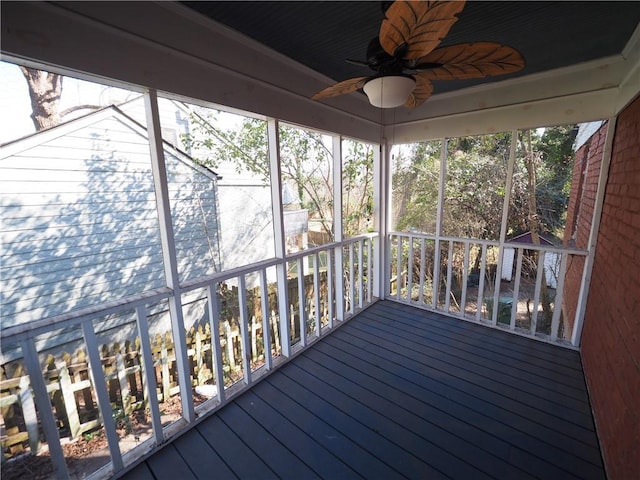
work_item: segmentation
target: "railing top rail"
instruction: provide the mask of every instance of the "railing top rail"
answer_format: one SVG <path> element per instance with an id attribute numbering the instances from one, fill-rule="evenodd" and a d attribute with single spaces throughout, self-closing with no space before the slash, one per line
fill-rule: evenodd
<path id="1" fill-rule="evenodd" d="M 133 309 L 140 305 L 156 302 L 169 297 L 172 291 L 169 287 L 152 290 L 136 295 L 113 300 L 98 305 L 72 311 L 59 315 L 41 319 L 5 328 L 0 331 L 0 338 L 3 342 L 10 341 L 20 341 L 53 330 L 67 327 L 82 323 L 87 320 L 97 316 L 113 314 L 124 310 Z"/>
<path id="2" fill-rule="evenodd" d="M 164 287 L 139 294 L 105 302 L 98 305 L 84 308 L 58 315 L 0 329 L 0 338 L 3 342 L 16 341 L 32 338 L 45 332 L 80 324 L 87 320 L 100 316 L 112 314 L 127 310 L 134 309 L 138 306 L 160 301 L 173 295 L 173 290 L 168 287 Z M 180 292 L 185 292 L 227 280 L 244 274 L 256 272 L 284 262 L 292 261 L 345 245 L 376 237 L 378 233 L 369 233 L 346 239 L 342 242 L 336 242 L 312 248 L 290 255 L 283 259 L 279 258 L 274 258 L 221 272 L 189 281 L 180 286 Z"/>
<path id="3" fill-rule="evenodd" d="M 436 239 L 464 243 L 470 243 L 491 246 L 500 246 L 500 240 L 491 240 L 472 238 L 468 238 L 445 236 L 438 236 L 434 234 L 429 234 L 414 232 L 403 232 L 393 231 L 388 234 L 394 236 L 421 238 L 432 240 Z M 588 255 L 588 250 L 567 247 L 547 245 L 537 245 L 519 242 L 506 241 L 503 245 L 511 248 L 540 251 L 561 253 L 565 253 L 584 256 Z"/>
<path id="4" fill-rule="evenodd" d="M 284 258 L 272 258 L 245 266 L 238 267 L 188 281 L 181 286 L 181 291 L 188 291 L 207 286 L 213 283 L 217 283 L 246 274 L 253 273 L 260 270 L 266 269 L 284 262 L 291 262 L 314 254 L 333 249 L 342 245 L 346 245 L 368 239 L 377 237 L 378 233 L 370 233 L 348 238 L 340 242 L 334 242 L 308 249 L 288 255 Z"/>

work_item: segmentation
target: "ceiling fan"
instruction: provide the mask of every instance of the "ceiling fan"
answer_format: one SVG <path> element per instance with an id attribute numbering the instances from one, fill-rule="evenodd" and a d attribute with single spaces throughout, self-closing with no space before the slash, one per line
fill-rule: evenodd
<path id="1" fill-rule="evenodd" d="M 368 45 L 366 62 L 347 60 L 351 63 L 368 67 L 375 71 L 375 75 L 358 77 L 342 81 L 320 91 L 313 96 L 314 100 L 333 97 L 363 89 L 372 105 L 382 108 L 390 108 L 402 105 L 409 108 L 414 108 L 424 103 L 430 96 L 433 90 L 432 80 L 470 79 L 516 72 L 524 67 L 524 60 L 519 52 L 511 47 L 492 42 L 483 42 L 460 44 L 436 48 L 447 34 L 465 5 L 465 1 L 417 1 L 395 0 L 387 10 L 378 35 Z"/>

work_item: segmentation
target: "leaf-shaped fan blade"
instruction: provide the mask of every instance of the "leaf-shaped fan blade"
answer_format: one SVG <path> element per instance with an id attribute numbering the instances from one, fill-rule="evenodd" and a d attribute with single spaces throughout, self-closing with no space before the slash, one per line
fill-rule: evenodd
<path id="1" fill-rule="evenodd" d="M 426 55 L 439 45 L 442 38 L 446 36 L 452 26 L 457 20 L 456 16 L 464 7 L 465 1 L 414 1 L 396 0 L 389 8 L 385 14 L 386 18 L 382 23 L 379 36 L 380 44 L 387 53 L 394 56 L 398 48 L 402 47 L 407 49 L 398 51 L 404 59 L 415 59 Z"/>
<path id="2" fill-rule="evenodd" d="M 433 90 L 433 86 L 428 78 L 421 73 L 413 76 L 416 81 L 416 86 L 407 100 L 404 104 L 404 106 L 410 108 L 414 108 L 419 106 L 423 104 L 431 95 Z"/>
<path id="3" fill-rule="evenodd" d="M 425 69 L 419 74 L 433 80 L 470 79 L 516 72 L 524 67 L 525 63 L 520 53 L 511 47 L 492 42 L 477 42 L 479 43 L 461 44 L 439 48 L 417 60 L 415 69 L 420 70 L 423 64 Z"/>
<path id="4" fill-rule="evenodd" d="M 370 77 L 358 77 L 343 81 L 322 90 L 315 94 L 312 98 L 314 100 L 333 97 L 353 92 L 363 87 L 366 82 Z"/>

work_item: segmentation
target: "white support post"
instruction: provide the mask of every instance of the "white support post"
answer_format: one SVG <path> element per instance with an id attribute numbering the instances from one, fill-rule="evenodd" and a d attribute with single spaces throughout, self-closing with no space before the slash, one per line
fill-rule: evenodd
<path id="1" fill-rule="evenodd" d="M 29 376 L 31 386 L 34 392 L 34 398 L 38 411 L 40 421 L 47 443 L 56 477 L 59 480 L 65 480 L 70 478 L 60 441 L 56 420 L 53 414 L 50 397 L 45 383 L 34 340 L 33 338 L 28 338 L 21 342 L 24 365 Z"/>
<path id="2" fill-rule="evenodd" d="M 438 199 L 436 222 L 436 236 L 434 250 L 433 283 L 433 287 L 432 308 L 438 309 L 438 303 L 440 276 L 440 264 L 441 260 L 440 243 L 440 238 L 442 235 L 442 228 L 444 208 L 444 197 L 446 181 L 447 159 L 447 138 L 443 138 L 441 146 Z"/>
<path id="3" fill-rule="evenodd" d="M 342 138 L 337 135 L 332 137 L 333 167 L 333 201 L 334 241 L 339 245 L 335 247 L 335 287 L 336 309 L 335 315 L 337 320 L 343 321 L 345 317 L 344 306 L 345 293 L 344 284 L 344 265 L 342 243 L 344 239 L 342 211 Z"/>
<path id="4" fill-rule="evenodd" d="M 389 294 L 391 272 L 387 266 L 390 253 L 390 241 L 388 237 L 391 207 L 390 154 L 390 149 L 384 140 L 374 151 L 374 190 L 373 195 L 374 229 L 379 235 L 374 241 L 374 249 L 373 267 L 374 273 L 373 296 L 382 299 L 386 298 Z"/>
<path id="5" fill-rule="evenodd" d="M 207 286 L 208 311 L 211 330 L 211 339 L 212 357 L 214 364 L 215 376 L 218 399 L 221 404 L 225 402 L 225 393 L 224 376 L 222 354 L 222 349 L 220 339 L 220 309 L 219 298 L 216 289 L 216 284 L 212 283 Z"/>
<path id="6" fill-rule="evenodd" d="M 291 353 L 290 349 L 291 341 L 289 321 L 289 311 L 287 265 L 285 260 L 286 254 L 286 244 L 285 239 L 282 200 L 282 188 L 279 147 L 279 125 L 277 119 L 269 119 L 267 123 L 269 160 L 271 184 L 271 197 L 272 201 L 275 249 L 275 256 L 282 260 L 276 267 L 278 299 L 278 311 L 280 326 L 281 354 L 285 357 L 290 357 Z"/>
<path id="7" fill-rule="evenodd" d="M 100 357 L 98 344 L 91 319 L 82 323 L 82 330 L 86 347 L 90 378 L 95 391 L 104 429 L 114 474 L 125 468 L 119 446 L 118 434 L 117 434 L 110 401 L 105 380 L 105 376 Z"/>
<path id="8" fill-rule="evenodd" d="M 165 276 L 167 285 L 174 293 L 168 298 L 176 363 L 176 368 L 178 375 L 183 417 L 190 423 L 195 420 L 195 415 L 192 392 L 189 363 L 186 345 L 186 336 L 181 301 L 181 292 L 177 262 L 176 250 L 171 213 L 160 121 L 157 100 L 157 92 L 150 89 L 144 97 L 150 149 L 151 162 L 158 215 Z"/>
<path id="9" fill-rule="evenodd" d="M 143 381 L 144 391 L 150 411 L 153 434 L 156 446 L 162 444 L 164 440 L 164 436 L 162 428 L 161 417 L 157 393 L 157 387 L 153 362 L 149 331 L 147 317 L 147 310 L 144 305 L 136 307 L 136 318 L 141 347 L 142 367 L 143 371 L 141 376 Z"/>
<path id="10" fill-rule="evenodd" d="M 617 117 L 613 117 L 608 120 L 605 142 L 598 180 L 596 196 L 590 230 L 588 248 L 588 252 L 583 269 L 582 279 L 579 293 L 571 340 L 572 345 L 576 346 L 580 345 L 583 326 L 592 274 L 598 235 L 604 201 L 605 191 L 608 179 L 610 165 Z"/>
<path id="11" fill-rule="evenodd" d="M 514 130 L 511 135 L 511 139 L 510 152 L 507 169 L 507 174 L 505 190 L 505 195 L 503 203 L 503 210 L 498 251 L 498 255 L 496 269 L 496 275 L 494 287 L 494 292 L 493 313 L 491 321 L 493 325 L 497 325 L 497 319 L 499 307 L 499 303 L 501 280 L 503 258 L 503 254 L 505 246 L 507 228 L 508 214 L 513 177 L 513 172 L 515 163 L 516 155 L 518 132 Z"/>

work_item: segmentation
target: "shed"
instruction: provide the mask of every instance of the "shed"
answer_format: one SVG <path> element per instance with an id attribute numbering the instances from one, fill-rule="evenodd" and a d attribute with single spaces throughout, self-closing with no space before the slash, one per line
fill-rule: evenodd
<path id="1" fill-rule="evenodd" d="M 561 257 L 559 253 L 549 251 L 545 253 L 544 262 L 545 279 L 547 284 L 550 288 L 557 288 Z M 513 271 L 515 255 L 515 248 L 509 247 L 505 247 L 503 251 L 503 258 L 501 280 L 511 281 L 513 276 Z M 534 245 L 531 232 L 527 232 L 512 238 L 507 242 Z M 540 235 L 539 236 L 541 246 L 555 246 L 552 242 Z"/>

